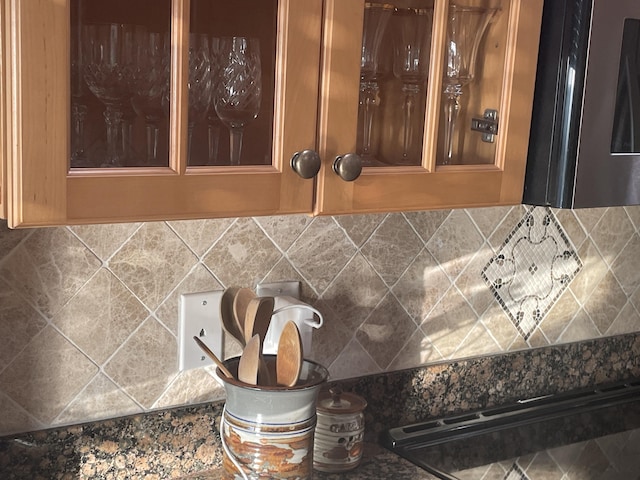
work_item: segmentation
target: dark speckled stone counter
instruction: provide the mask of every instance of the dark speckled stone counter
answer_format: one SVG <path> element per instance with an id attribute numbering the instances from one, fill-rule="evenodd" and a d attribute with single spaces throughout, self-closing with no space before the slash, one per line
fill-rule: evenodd
<path id="1" fill-rule="evenodd" d="M 315 479 L 433 479 L 428 474 L 376 445 L 380 433 L 391 427 L 511 402 L 522 398 L 566 391 L 589 386 L 640 378 L 640 334 L 627 335 L 487 357 L 468 359 L 340 382 L 344 390 L 355 392 L 367 398 L 366 421 L 367 446 L 362 464 L 352 472 L 336 475 L 316 473 Z M 140 415 L 0 438 L 0 478 L 4 480 L 17 479 L 147 479 L 190 478 L 217 479 L 222 460 L 218 426 L 223 403 L 214 403 Z"/>

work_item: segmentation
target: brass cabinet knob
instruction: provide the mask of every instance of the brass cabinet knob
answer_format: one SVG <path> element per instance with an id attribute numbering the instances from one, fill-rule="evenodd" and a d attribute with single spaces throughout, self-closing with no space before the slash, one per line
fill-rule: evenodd
<path id="1" fill-rule="evenodd" d="M 296 152 L 292 157 L 290 163 L 293 170 L 301 177 L 305 179 L 309 179 L 315 177 L 320 170 L 321 162 L 319 154 L 313 150 L 302 150 L 304 151 Z"/>
<path id="2" fill-rule="evenodd" d="M 333 164 L 333 171 L 345 181 L 353 181 L 358 178 L 362 170 L 362 162 L 360 156 L 355 153 L 350 153 L 336 157 L 336 158 Z"/>

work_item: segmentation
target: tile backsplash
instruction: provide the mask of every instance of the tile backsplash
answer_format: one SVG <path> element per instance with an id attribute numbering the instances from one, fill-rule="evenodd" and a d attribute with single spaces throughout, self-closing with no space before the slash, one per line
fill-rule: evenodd
<path id="1" fill-rule="evenodd" d="M 0 412 L 0 435 L 141 412 L 171 406 L 220 399 L 225 396 L 208 367 L 179 373 L 177 358 L 178 299 L 182 293 L 224 289 L 228 285 L 254 286 L 263 281 L 300 280 L 303 299 L 324 313 L 325 325 L 314 333 L 313 350 L 306 355 L 327 366 L 334 380 L 450 360 L 640 331 L 640 206 L 567 211 L 520 206 L 475 209 L 312 218 L 303 215 L 270 217 L 67 227 L 12 231 L 0 225 Z M 236 356 L 240 348 L 229 339 L 225 344 L 225 356 Z"/>

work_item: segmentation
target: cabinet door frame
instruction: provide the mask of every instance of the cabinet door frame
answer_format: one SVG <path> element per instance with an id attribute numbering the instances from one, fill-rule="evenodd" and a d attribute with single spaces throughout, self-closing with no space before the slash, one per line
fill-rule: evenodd
<path id="1" fill-rule="evenodd" d="M 354 151 L 356 139 L 360 54 L 364 0 L 325 0 L 325 13 L 319 133 L 319 150 L 323 163 L 318 180 L 318 189 L 314 213 L 318 215 L 472 207 L 521 203 L 527 152 L 537 58 L 537 52 L 543 0 L 510 0 L 508 15 L 509 26 L 500 104 L 500 131 L 497 137 L 496 162 L 491 165 L 462 165 L 436 166 L 437 122 L 425 122 L 425 138 L 421 166 L 385 167 L 364 167 L 361 175 L 354 182 L 345 182 L 331 170 L 335 157 Z M 434 0 L 434 24 L 427 101 L 426 119 L 439 118 L 444 54 L 448 0 Z"/>
<path id="2" fill-rule="evenodd" d="M 313 148 L 316 143 L 322 0 L 279 0 L 278 5 L 276 80 L 272 165 L 231 167 L 186 167 L 186 79 L 189 0 L 172 0 L 172 54 L 171 125 L 169 167 L 106 169 L 69 169 L 70 135 L 70 63 L 69 38 L 70 0 L 3 0 L 8 8 L 11 44 L 10 63 L 14 82 L 11 91 L 11 147 L 7 156 L 8 218 L 10 227 L 25 227 L 70 224 L 243 216 L 311 212 L 313 203 L 314 181 L 301 179 L 289 166 L 289 160 L 296 151 Z"/>

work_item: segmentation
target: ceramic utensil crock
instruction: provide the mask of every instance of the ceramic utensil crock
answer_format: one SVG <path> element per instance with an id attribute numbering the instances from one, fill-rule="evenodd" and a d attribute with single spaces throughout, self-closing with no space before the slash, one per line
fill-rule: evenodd
<path id="1" fill-rule="evenodd" d="M 293 387 L 253 385 L 248 385 L 218 373 L 226 392 L 226 401 L 220 427 L 222 444 L 225 452 L 223 463 L 223 480 L 289 479 L 306 480 L 312 479 L 314 430 L 316 425 L 316 402 L 319 390 L 328 378 L 328 370 L 315 362 L 303 360 L 299 381 Z M 225 364 L 232 374 L 237 373 L 238 358 L 226 360 Z M 268 363 L 276 360 L 268 355 L 264 357 Z"/>
<path id="2" fill-rule="evenodd" d="M 317 423 L 314 444 L 314 454 L 313 465 L 316 470 L 327 472 L 340 472 L 350 470 L 358 466 L 362 458 L 364 430 L 364 410 L 367 404 L 363 398 L 355 394 L 344 392 L 337 386 L 321 392 L 317 402 Z"/>

